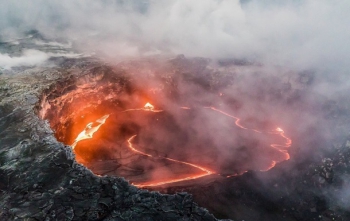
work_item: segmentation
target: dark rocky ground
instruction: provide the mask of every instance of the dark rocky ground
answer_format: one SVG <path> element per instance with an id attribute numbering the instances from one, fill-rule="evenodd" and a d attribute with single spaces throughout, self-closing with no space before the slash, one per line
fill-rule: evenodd
<path id="1" fill-rule="evenodd" d="M 318 97 L 314 94 L 311 102 L 304 106 L 303 96 L 310 92 L 313 76 L 312 72 L 297 73 L 298 77 L 291 87 L 285 87 L 279 81 L 267 80 L 274 82 L 275 87 L 268 91 L 269 96 L 265 101 L 270 103 L 270 99 L 280 102 L 286 101 L 290 108 L 304 108 L 317 116 L 319 121 L 314 123 L 310 128 L 302 130 L 302 122 L 294 124 L 295 130 L 292 136 L 293 144 L 289 151 L 291 159 L 281 163 L 267 172 L 250 171 L 240 176 L 217 180 L 208 184 L 198 185 L 187 185 L 157 188 L 160 192 L 173 193 L 180 191 L 190 192 L 198 203 L 213 212 L 216 217 L 221 218 L 229 217 L 238 220 L 319 220 L 323 221 L 338 220 L 350 220 L 349 208 L 350 204 L 349 190 L 350 156 L 350 140 L 348 126 L 350 113 L 349 103 L 343 94 L 330 98 Z M 207 79 L 208 90 L 213 90 L 235 80 L 225 77 L 224 72 Z M 181 63 L 179 70 L 185 73 L 188 69 L 184 63 L 188 65 L 191 61 Z M 324 133 L 324 127 L 330 128 L 331 133 Z M 198 62 L 206 62 L 192 60 L 192 64 Z M 202 72 L 197 69 L 194 73 Z M 213 72 L 207 75 L 213 76 Z M 182 59 L 178 57 L 175 61 Z M 195 79 L 193 75 L 191 80 Z"/>
<path id="2" fill-rule="evenodd" d="M 0 220 L 216 220 L 208 211 L 197 206 L 191 195 L 184 193 L 179 193 L 171 195 L 163 195 L 159 193 L 135 188 L 122 178 L 98 177 L 82 166 L 76 163 L 70 147 L 58 142 L 55 137 L 48 123 L 38 117 L 37 106 L 44 90 L 54 83 L 70 76 L 69 70 L 81 70 L 90 62 L 82 62 L 70 61 L 64 64 L 64 69 L 56 68 L 25 68 L 18 70 L 6 71 L 0 75 L 0 147 L 0 172 L 1 176 L 0 185 L 1 191 L 0 202 L 1 206 L 0 215 Z"/>
<path id="3" fill-rule="evenodd" d="M 170 195 L 135 188 L 122 178 L 96 176 L 90 171 L 76 162 L 70 147 L 57 141 L 48 122 L 39 117 L 42 101 L 47 96 L 58 97 L 75 89 L 66 86 L 66 82 L 77 83 L 94 81 L 98 83 L 103 78 L 95 76 L 102 73 L 107 75 L 119 73 L 121 77 L 132 67 L 142 66 L 142 62 L 122 63 L 112 68 L 93 59 L 76 59 L 56 58 L 51 60 L 55 67 L 18 67 L 11 70 L 1 70 L 0 83 L 0 220 L 216 220 L 212 214 L 219 218 L 230 218 L 236 220 L 317 220 L 325 221 L 336 220 L 350 220 L 350 195 L 348 189 L 350 181 L 350 139 L 347 128 L 350 114 L 347 99 L 341 96 L 333 99 L 320 99 L 315 101 L 317 107 L 322 110 L 319 116 L 322 123 L 314 127 L 325 126 L 324 122 L 336 132 L 330 137 L 320 138 L 320 141 L 298 142 L 305 133 L 295 133 L 293 137 L 293 145 L 290 150 L 291 160 L 279 164 L 268 172 L 249 171 L 241 176 L 218 180 L 200 185 L 185 185 L 160 188 L 155 189 Z M 225 61 L 217 72 L 208 67 L 208 59 L 187 59 L 180 56 L 167 61 L 173 68 L 172 72 L 162 74 L 161 79 L 168 87 L 166 94 L 176 97 L 179 76 L 187 81 L 197 83 L 203 88 L 216 92 L 218 88 L 233 84 L 235 80 L 230 77 L 228 66 L 243 66 L 252 64 L 242 61 Z M 269 99 L 280 100 L 286 99 L 291 105 L 300 106 L 303 94 L 312 80 L 312 74 L 306 72 L 298 75 L 299 86 L 274 83 L 276 87 L 268 92 Z M 130 72 L 124 81 L 118 81 L 129 90 L 127 82 L 133 82 L 136 75 Z M 207 207 L 210 212 L 196 205 Z M 193 196 L 182 191 L 190 192 Z M 61 92 L 56 94 L 51 91 Z"/>
<path id="4" fill-rule="evenodd" d="M 324 158 L 318 162 L 308 163 L 299 166 L 298 170 L 290 171 L 288 166 L 288 162 L 282 163 L 264 174 L 257 172 L 249 172 L 241 176 L 197 187 L 175 187 L 164 189 L 163 192 L 174 193 L 177 191 L 186 191 L 192 193 L 196 202 L 207 208 L 218 217 L 234 217 L 238 220 L 320 220 L 324 221 L 337 220 L 349 220 L 350 214 L 348 210 L 349 202 L 349 197 L 345 193 L 348 189 L 348 180 L 344 180 L 344 176 L 348 176 L 349 172 L 349 163 L 347 159 L 350 157 L 349 145 L 344 144 L 337 147 L 336 152 Z M 220 204 L 216 203 L 219 200 Z"/>

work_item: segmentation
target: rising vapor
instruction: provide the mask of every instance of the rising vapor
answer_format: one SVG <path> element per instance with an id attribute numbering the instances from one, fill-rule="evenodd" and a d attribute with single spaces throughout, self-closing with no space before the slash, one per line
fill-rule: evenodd
<path id="1" fill-rule="evenodd" d="M 22 1 L 17 0 L 3 2 L 0 11 L 0 26 L 2 35 L 20 35 L 19 31 L 37 30 L 45 36 L 67 41 L 75 42 L 75 46 L 82 50 L 95 51 L 112 58 L 156 54 L 184 54 L 188 56 L 198 56 L 214 58 L 243 58 L 270 64 L 287 66 L 299 69 L 308 69 L 313 68 L 336 71 L 340 72 L 349 69 L 348 57 L 350 49 L 350 32 L 348 24 L 350 5 L 349 1 L 338 1 L 332 2 L 324 0 L 290 1 L 263 1 L 215 0 L 191 1 L 182 0 L 158 1 L 133 1 L 111 0 L 97 1 L 93 0 L 81 1 L 56 0 L 50 1 L 38 0 Z"/>

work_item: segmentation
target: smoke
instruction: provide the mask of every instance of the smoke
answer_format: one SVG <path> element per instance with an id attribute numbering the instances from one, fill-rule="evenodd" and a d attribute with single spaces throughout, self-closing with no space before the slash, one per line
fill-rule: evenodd
<path id="1" fill-rule="evenodd" d="M 208 64 L 218 68 L 229 77 L 223 84 L 233 81 L 230 87 L 223 86 L 220 90 L 207 92 L 211 82 L 216 81 L 214 73 L 207 74 L 201 67 L 190 71 L 192 75 L 197 73 L 197 79 L 186 79 L 183 72 L 177 74 L 185 79 L 178 86 L 179 93 L 184 99 L 163 101 L 178 108 L 179 104 L 196 106 L 208 104 L 229 110 L 248 121 L 253 114 L 257 121 L 270 121 L 281 124 L 286 131 L 293 135 L 294 148 L 301 146 L 311 152 L 310 146 L 317 135 L 321 137 L 315 146 L 327 146 L 326 140 L 339 130 L 332 130 L 321 112 L 325 109 L 333 116 L 338 110 L 331 110 L 336 105 L 322 106 L 329 99 L 336 99 L 338 103 L 349 93 L 348 69 L 350 71 L 350 30 L 348 26 L 350 6 L 350 1 L 344 0 L 331 1 L 323 0 L 288 0 L 284 1 L 270 0 L 265 1 L 253 0 L 142 0 L 125 1 L 121 0 L 30 0 L 26 1 L 14 0 L 0 3 L 0 31 L 2 40 L 22 38 L 28 36 L 28 31 L 37 30 L 42 36 L 60 47 L 71 46 L 80 53 L 90 54 L 94 53 L 100 58 L 114 64 L 121 59 L 155 55 L 164 57 L 183 54 L 187 57 L 202 57 L 211 58 L 214 62 Z M 175 112 L 171 113 L 174 121 L 182 128 L 188 128 L 188 122 L 194 123 L 190 128 L 200 138 L 207 138 L 204 143 L 208 140 L 220 148 L 218 162 L 223 162 L 220 157 L 234 158 L 240 154 L 226 147 L 232 140 L 236 141 L 247 135 L 232 134 L 230 130 L 221 130 L 232 123 L 204 109 L 200 111 L 191 119 L 184 119 L 183 115 Z M 55 54 L 36 50 L 26 50 L 19 57 L 0 53 L 0 66 L 6 69 L 21 65 L 41 65 Z M 144 79 L 155 73 L 149 66 L 142 70 L 135 70 L 134 76 L 139 75 L 143 90 L 147 90 Z M 222 67 L 217 64 L 229 63 L 236 59 L 255 65 L 247 67 Z M 170 85 L 153 79 L 147 85 L 160 84 L 159 94 L 165 92 Z M 175 147 L 170 147 L 176 139 L 180 142 L 182 138 L 180 133 L 168 146 L 176 151 Z M 241 170 L 260 167 L 250 165 Z M 188 61 L 180 59 L 180 66 Z M 224 94 L 217 103 L 219 93 Z M 348 191 L 344 187 L 344 195 L 348 196 Z M 162 138 L 162 129 L 157 135 Z M 311 158 L 309 153 L 303 157 Z M 191 142 L 197 142 L 193 136 Z M 217 165 L 221 169 L 226 165 Z M 228 136 L 228 140 L 220 139 Z"/>
<path id="2" fill-rule="evenodd" d="M 350 33 L 347 22 L 349 15 L 350 3 L 346 0 L 333 2 L 323 0 L 291 1 L 263 1 L 215 0 L 191 1 L 184 0 L 156 1 L 147 0 L 139 1 L 106 0 L 102 1 L 89 0 L 85 1 L 57 1 L 32 0 L 24 2 L 18 0 L 3 2 L 0 11 L 0 27 L 3 33 L 12 34 L 33 29 L 38 30 L 46 36 L 75 42 L 81 50 L 96 51 L 111 58 L 123 56 L 136 56 L 154 54 L 184 54 L 188 56 L 198 56 L 214 58 L 244 58 L 251 60 L 302 69 L 315 68 L 327 70 L 345 71 L 350 67 L 347 61 L 350 49 Z"/>
<path id="3" fill-rule="evenodd" d="M 0 67 L 4 68 L 5 69 L 9 69 L 16 66 L 32 66 L 39 65 L 45 62 L 49 57 L 46 53 L 36 50 L 25 50 L 21 56 L 15 57 L 11 57 L 10 55 L 6 54 L 1 54 L 0 52 Z"/>

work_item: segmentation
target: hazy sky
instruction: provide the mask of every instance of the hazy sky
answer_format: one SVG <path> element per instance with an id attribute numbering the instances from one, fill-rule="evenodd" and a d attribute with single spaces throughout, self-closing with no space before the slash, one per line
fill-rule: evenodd
<path id="1" fill-rule="evenodd" d="M 331 1 L 327 0 L 283 1 L 264 1 L 252 0 L 248 1 L 228 0 L 149 0 L 142 1 L 80 0 L 34 0 L 22 1 L 18 0 L 6 1 L 2 0 L 0 11 L 0 23 L 1 33 L 6 34 L 16 33 L 20 30 L 37 29 L 45 35 L 79 43 L 84 50 L 98 51 L 109 56 L 129 56 L 165 53 L 185 54 L 187 56 L 199 56 L 215 58 L 237 57 L 257 60 L 285 66 L 291 66 L 299 69 L 312 68 L 322 68 L 342 71 L 350 69 L 350 64 L 347 60 L 350 53 L 350 30 L 348 26 L 350 18 L 350 1 L 344 0 Z"/>

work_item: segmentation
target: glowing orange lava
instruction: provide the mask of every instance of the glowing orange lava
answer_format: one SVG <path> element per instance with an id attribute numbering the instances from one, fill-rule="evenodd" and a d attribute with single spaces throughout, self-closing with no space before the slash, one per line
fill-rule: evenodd
<path id="1" fill-rule="evenodd" d="M 192 175 L 174 179 L 170 179 L 156 182 L 148 182 L 136 184 L 133 184 L 138 187 L 146 187 L 157 186 L 184 181 L 193 180 L 216 173 L 211 170 L 195 164 L 166 157 L 156 156 L 143 152 L 135 148 L 131 141 L 138 135 L 133 135 L 127 140 L 129 149 L 134 152 L 141 155 L 152 158 L 163 159 L 177 163 L 184 164 L 197 169 L 201 171 L 200 173 Z M 287 149 L 291 146 L 292 140 L 285 135 L 283 130 L 279 127 L 273 131 L 269 131 L 265 132 L 254 129 L 250 129 L 243 126 L 240 122 L 240 118 L 236 117 L 214 107 L 205 107 L 229 117 L 235 119 L 235 125 L 240 128 L 245 130 L 249 130 L 258 133 L 276 134 L 281 136 L 286 140 L 285 144 L 271 144 L 270 146 L 274 148 L 285 155 L 284 161 L 290 159 Z M 87 124 L 86 128 L 78 135 L 74 142 L 71 146 L 74 149 L 78 142 L 85 139 L 90 139 L 93 135 L 106 121 L 109 116 L 110 115 L 106 115 L 95 121 L 97 124 L 95 127 L 93 123 Z M 143 108 L 133 109 L 128 109 L 121 112 L 134 111 L 140 111 L 161 112 L 164 110 L 156 110 L 152 104 L 146 103 Z M 270 167 L 261 171 L 266 171 L 274 167 L 279 161 L 272 161 Z M 224 176 L 229 177 L 240 175 L 248 171 L 243 172 Z M 179 107 L 182 109 L 188 110 L 192 108 L 186 107 Z"/>
<path id="2" fill-rule="evenodd" d="M 236 120 L 235 122 L 236 126 L 240 127 L 242 129 L 246 129 L 244 130 L 249 129 L 245 127 L 240 124 L 240 120 L 239 118 L 229 114 L 225 112 L 215 108 L 216 107 L 205 107 L 211 109 L 227 116 L 235 119 Z M 256 132 L 258 132 L 257 130 Z"/>
<path id="3" fill-rule="evenodd" d="M 98 123 L 97 124 L 96 126 L 92 126 L 95 124 L 92 122 L 88 123 L 86 127 L 77 137 L 72 145 L 71 145 L 73 149 L 74 149 L 78 142 L 82 140 L 89 139 L 91 139 L 92 138 L 94 133 L 98 131 L 101 126 L 106 122 L 106 120 L 109 116 L 110 115 L 105 115 L 94 122 Z"/>
<path id="4" fill-rule="evenodd" d="M 132 184 L 138 187 L 153 186 L 157 186 L 172 183 L 183 181 L 191 180 L 200 178 L 214 173 L 214 172 L 201 166 L 183 161 L 181 161 L 174 159 L 166 157 L 161 157 L 157 156 L 158 159 L 164 159 L 178 163 L 187 165 L 193 167 L 194 167 L 202 171 L 203 172 L 195 175 L 193 175 L 175 179 L 171 179 L 163 181 L 157 182 L 152 182 L 137 184 Z M 133 151 L 139 154 L 149 157 L 156 157 L 136 149 L 133 145 L 131 141 L 137 136 L 135 135 L 134 135 L 127 140 L 128 144 L 128 147 Z"/>
<path id="5" fill-rule="evenodd" d="M 270 146 L 278 150 L 286 155 L 286 160 L 290 159 L 290 156 L 287 151 L 286 148 L 289 148 L 292 144 L 292 140 L 289 138 L 285 136 L 283 129 L 279 128 L 278 127 L 275 131 L 269 132 L 272 134 L 278 134 L 286 140 L 286 143 L 284 145 L 278 144 L 271 144 Z"/>
<path id="6" fill-rule="evenodd" d="M 164 110 L 158 110 L 154 109 L 154 106 L 148 102 L 143 106 L 145 107 L 133 109 L 128 109 L 121 112 L 136 111 L 141 111 L 139 110 L 144 111 L 157 112 L 161 112 Z"/>
<path id="7" fill-rule="evenodd" d="M 150 111 L 154 110 L 154 106 L 148 102 L 144 105 L 144 110 L 150 110 Z"/>
<path id="8" fill-rule="evenodd" d="M 279 127 L 275 129 L 276 130 L 266 132 L 266 133 L 271 134 L 277 134 L 284 138 L 286 141 L 286 143 L 284 144 L 271 144 L 270 146 L 274 148 L 285 155 L 285 159 L 283 160 L 289 160 L 290 158 L 290 156 L 287 150 L 291 145 L 292 144 L 292 140 L 289 138 L 285 136 L 283 129 L 282 129 Z M 254 129 L 249 129 L 245 127 L 240 124 L 240 118 L 236 117 L 225 112 L 215 108 L 216 107 L 205 107 L 211 109 L 227 116 L 235 119 L 236 120 L 235 122 L 236 126 L 237 126 L 242 129 L 249 130 L 259 133 L 263 133 L 264 132 Z M 276 165 L 277 161 L 272 161 L 269 167 L 266 169 L 260 170 L 263 171 L 267 171 L 274 167 Z M 229 177 L 239 175 L 237 174 L 227 176 Z"/>

